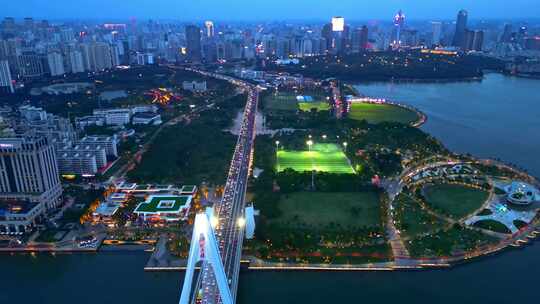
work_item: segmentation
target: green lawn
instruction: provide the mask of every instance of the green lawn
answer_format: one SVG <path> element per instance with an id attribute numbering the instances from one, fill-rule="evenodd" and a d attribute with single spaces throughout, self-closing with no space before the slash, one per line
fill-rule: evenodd
<path id="1" fill-rule="evenodd" d="M 404 194 L 400 194 L 396 199 L 394 206 L 394 218 L 396 223 L 396 227 L 401 231 L 402 235 L 411 238 L 415 237 L 422 234 L 431 233 L 447 226 L 447 223 L 435 217 L 426 211 L 422 209 L 421 205 L 410 197 Z"/>
<path id="2" fill-rule="evenodd" d="M 479 247 L 500 242 L 497 238 L 489 236 L 477 231 L 459 226 L 454 226 L 446 230 L 441 230 L 433 234 L 423 236 L 406 243 L 412 257 L 433 257 L 448 256 L 462 252 L 470 252 Z"/>
<path id="3" fill-rule="evenodd" d="M 487 230 L 493 231 L 499 233 L 507 234 L 511 234 L 512 233 L 510 229 L 507 226 L 500 222 L 495 220 L 489 219 L 485 219 L 487 220 L 481 220 L 475 223 L 474 224 L 473 226 Z"/>
<path id="4" fill-rule="evenodd" d="M 303 111 L 309 111 L 313 108 L 316 108 L 318 111 L 329 110 L 330 106 L 325 100 L 325 96 L 324 96 L 319 93 L 309 92 L 298 94 L 291 92 L 279 92 L 276 94 L 272 94 L 264 97 L 264 104 L 266 109 L 276 111 L 295 111 L 299 109 Z M 296 98 L 298 95 L 302 95 L 311 96 L 314 100 L 310 102 L 298 102 Z"/>
<path id="5" fill-rule="evenodd" d="M 488 192 L 474 188 L 461 185 L 445 184 L 437 184 L 424 188 L 424 194 L 427 202 L 435 211 L 439 211 L 455 219 L 460 219 L 472 213 L 481 207 L 489 196 Z"/>
<path id="6" fill-rule="evenodd" d="M 330 106 L 328 102 L 323 101 L 321 102 L 304 102 L 298 103 L 298 106 L 301 111 L 309 112 L 310 111 L 313 109 L 315 109 L 318 111 L 328 111 L 330 108 Z"/>
<path id="7" fill-rule="evenodd" d="M 350 118 L 356 120 L 364 120 L 375 124 L 383 122 L 399 122 L 405 124 L 410 124 L 416 122 L 418 119 L 418 115 L 414 112 L 408 109 L 393 105 L 385 104 L 357 103 L 352 103 L 349 115 Z"/>
<path id="8" fill-rule="evenodd" d="M 279 218 L 272 220 L 282 228 L 297 229 L 313 229 L 318 231 L 323 230 L 328 231 L 341 229 L 376 228 L 381 227 L 381 209 L 378 194 L 374 192 L 349 192 L 333 193 L 311 192 L 297 192 L 295 193 L 283 196 L 279 203 L 282 214 Z"/>
<path id="9" fill-rule="evenodd" d="M 292 151 L 280 150 L 277 154 L 277 172 L 290 168 L 299 172 L 310 171 L 314 170 L 322 172 L 337 173 L 347 173 L 351 174 L 355 172 L 350 165 L 346 156 L 341 150 L 338 145 L 332 144 L 315 144 L 310 151 Z"/>

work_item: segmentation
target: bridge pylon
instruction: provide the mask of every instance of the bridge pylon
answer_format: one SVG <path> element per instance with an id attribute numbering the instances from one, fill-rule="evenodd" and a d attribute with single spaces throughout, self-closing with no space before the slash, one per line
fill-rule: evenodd
<path id="1" fill-rule="evenodd" d="M 195 268 L 196 264 L 200 261 L 208 263 L 212 268 L 217 285 L 222 304 L 234 304 L 233 298 L 224 269 L 223 263 L 221 258 L 217 241 L 214 231 L 215 221 L 212 208 L 208 208 L 206 213 L 201 213 L 196 215 L 194 225 L 194 229 L 191 242 L 186 272 L 179 304 L 190 304 L 191 298 L 191 293 Z M 195 289 L 195 293 L 199 292 Z"/>

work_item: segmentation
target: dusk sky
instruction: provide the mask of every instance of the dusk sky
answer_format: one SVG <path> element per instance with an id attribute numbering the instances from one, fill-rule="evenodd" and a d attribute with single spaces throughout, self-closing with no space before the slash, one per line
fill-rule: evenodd
<path id="1" fill-rule="evenodd" d="M 141 18 L 191 20 L 211 19 L 216 20 L 244 20 L 293 19 L 297 20 L 308 19 L 327 19 L 333 15 L 341 15 L 349 19 L 389 19 L 398 9 L 402 9 L 409 19 L 453 19 L 459 9 L 466 8 L 470 13 L 470 18 L 474 19 L 483 18 L 495 18 L 504 19 L 534 17 L 540 16 L 540 6 L 538 0 L 396 0 L 272 0 L 266 1 L 250 0 L 127 0 L 2 0 L 2 16 L 24 17 L 29 16 L 37 18 L 59 19 L 66 18 L 93 18 L 97 19 L 134 17 Z"/>

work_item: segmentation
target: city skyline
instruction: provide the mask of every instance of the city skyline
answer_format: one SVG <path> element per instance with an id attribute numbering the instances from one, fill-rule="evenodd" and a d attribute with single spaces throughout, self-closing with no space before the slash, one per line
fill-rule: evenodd
<path id="1" fill-rule="evenodd" d="M 122 1 L 113 1 L 97 0 L 90 3 L 77 3 L 65 0 L 53 0 L 45 2 L 34 0 L 25 0 L 21 2 L 3 4 L 4 15 L 19 18 L 27 17 L 57 19 L 121 19 L 130 18 L 153 19 L 177 19 L 183 21 L 195 21 L 207 19 L 234 21 L 275 20 L 314 20 L 325 19 L 332 15 L 341 15 L 350 20 L 386 19 L 394 14 L 396 10 L 401 9 L 407 14 L 409 20 L 440 19 L 454 19 L 456 10 L 467 9 L 475 19 L 517 19 L 536 18 L 540 13 L 540 9 L 533 0 L 515 0 L 510 7 L 507 1 L 501 0 L 490 1 L 486 0 L 473 1 L 465 0 L 453 1 L 449 3 L 442 3 L 426 0 L 405 1 L 401 0 L 389 0 L 378 3 L 360 3 L 350 0 L 341 1 L 337 4 L 330 1 L 318 1 L 316 6 L 310 1 L 303 0 L 292 2 L 277 0 L 267 4 L 260 3 L 254 4 L 244 0 L 233 0 L 226 3 L 214 0 L 187 4 L 170 0 L 154 0 L 151 5 L 142 0 L 131 1 L 129 5 Z M 32 11 L 37 13 L 29 13 L 26 7 L 33 7 Z"/>

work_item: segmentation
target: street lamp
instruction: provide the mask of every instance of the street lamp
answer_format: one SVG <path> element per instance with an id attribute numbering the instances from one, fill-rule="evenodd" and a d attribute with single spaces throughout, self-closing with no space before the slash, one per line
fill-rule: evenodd
<path id="1" fill-rule="evenodd" d="M 325 141 L 327 139 L 327 135 L 322 135 L 322 137 Z"/>
<path id="2" fill-rule="evenodd" d="M 278 150 L 280 142 L 281 141 L 275 141 L 276 146 L 276 150 Z"/>
<path id="3" fill-rule="evenodd" d="M 347 148 L 348 143 L 347 142 L 343 142 L 344 149 L 345 148 Z"/>
<path id="4" fill-rule="evenodd" d="M 313 141 L 311 140 L 309 140 L 305 143 L 308 145 L 309 151 L 311 151 L 311 146 L 313 145 Z"/>
<path id="5" fill-rule="evenodd" d="M 238 217 L 237 225 L 238 223 L 238 227 L 243 228 L 245 226 L 246 222 L 245 218 L 241 217 L 239 219 Z"/>

